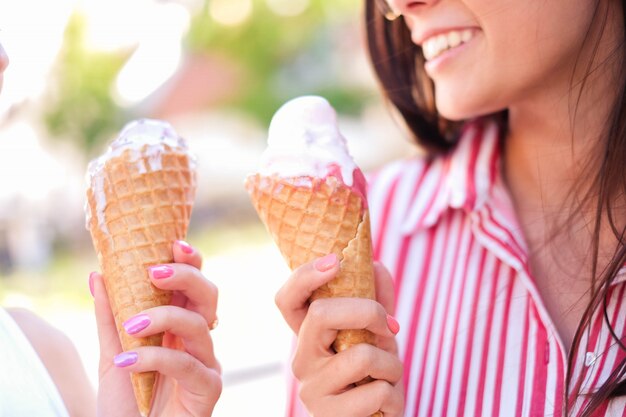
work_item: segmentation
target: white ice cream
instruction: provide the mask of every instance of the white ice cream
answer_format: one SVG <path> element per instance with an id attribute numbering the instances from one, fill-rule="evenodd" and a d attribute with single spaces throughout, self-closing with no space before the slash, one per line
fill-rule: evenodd
<path id="1" fill-rule="evenodd" d="M 321 178 L 325 177 L 339 166 L 344 183 L 348 186 L 353 186 L 353 175 L 357 167 L 348 151 L 345 139 L 338 130 L 336 112 L 325 98 L 314 96 L 303 96 L 291 100 L 284 104 L 275 114 L 270 124 L 268 140 L 268 147 L 261 157 L 260 174 L 265 176 L 278 175 L 282 177 L 294 177 L 307 176 Z"/>
<path id="2" fill-rule="evenodd" d="M 136 169 L 141 173 L 162 169 L 162 155 L 167 146 L 171 150 L 188 154 L 188 147 L 186 141 L 178 135 L 170 124 L 164 121 L 149 119 L 140 119 L 128 123 L 103 155 L 91 161 L 88 166 L 87 173 L 87 186 L 92 188 L 97 202 L 97 213 L 101 227 L 106 228 L 103 216 L 106 200 L 104 189 L 104 177 L 101 173 L 108 160 L 119 156 L 126 151 L 130 151 L 131 161 L 136 162 Z M 86 204 L 85 208 L 87 227 L 90 221 L 90 211 Z M 195 169 L 195 157 L 189 155 L 190 168 Z"/>

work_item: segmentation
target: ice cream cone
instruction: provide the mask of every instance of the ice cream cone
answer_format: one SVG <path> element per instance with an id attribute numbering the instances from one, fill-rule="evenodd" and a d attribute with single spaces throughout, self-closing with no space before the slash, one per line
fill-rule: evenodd
<path id="1" fill-rule="evenodd" d="M 362 173 L 349 154 L 345 140 L 338 129 L 336 112 L 324 98 L 315 96 L 302 96 L 285 103 L 275 114 L 269 127 L 268 146 L 261 157 L 259 172 L 246 178 L 246 187 L 259 216 L 266 226 L 287 262 L 292 270 L 319 257 L 333 253 L 339 258 L 339 270 L 335 278 L 312 293 L 311 300 L 328 297 L 352 297 L 376 299 L 369 217 L 366 198 L 366 183 Z M 332 347 L 338 352 L 360 343 L 375 344 L 375 336 L 366 329 L 339 330 Z M 357 385 L 372 381 L 369 377 L 361 381 Z M 382 417 L 378 411 L 372 417 Z"/>
<path id="2" fill-rule="evenodd" d="M 122 324 L 130 318 L 144 310 L 170 303 L 171 293 L 152 286 L 148 273 L 148 266 L 173 262 L 172 246 L 175 240 L 185 239 L 195 193 L 195 174 L 192 160 L 186 150 L 170 143 L 132 143 L 134 133 L 152 134 L 155 127 L 170 127 L 155 121 L 143 121 L 138 123 L 152 123 L 148 130 L 139 126 L 138 132 L 128 128 L 124 130 L 129 137 L 124 139 L 123 145 L 90 164 L 90 183 L 87 193 L 87 223 L 97 254 L 122 346 L 125 352 L 141 346 L 161 346 L 163 334 L 142 338 L 132 337 L 126 333 Z M 158 376 L 156 372 L 131 373 L 131 379 L 138 407 L 142 417 L 149 414 L 154 387 Z"/>
<path id="3" fill-rule="evenodd" d="M 355 192 L 331 175 L 325 179 L 303 178 L 287 179 L 276 176 L 267 177 L 256 174 L 248 177 L 245 184 L 256 210 L 272 236 L 283 256 L 292 270 L 319 257 L 334 253 L 340 261 L 340 269 L 338 274 L 332 281 L 316 290 L 310 300 L 331 297 L 355 297 L 375 299 L 375 288 L 373 271 L 369 216 L 361 195 Z M 359 343 L 374 343 L 374 337 L 368 330 L 341 330 L 333 346 L 337 352 Z"/>

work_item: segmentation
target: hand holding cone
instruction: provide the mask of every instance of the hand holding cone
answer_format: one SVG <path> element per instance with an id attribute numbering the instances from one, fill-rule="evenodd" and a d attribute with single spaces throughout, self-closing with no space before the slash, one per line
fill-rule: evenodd
<path id="1" fill-rule="evenodd" d="M 285 104 L 275 115 L 270 128 L 269 148 L 263 156 L 261 172 L 248 177 L 245 184 L 257 212 L 292 270 L 315 259 L 331 253 L 335 253 L 340 261 L 340 271 L 333 280 L 315 291 L 310 300 L 327 297 L 355 297 L 376 299 L 369 217 L 365 193 L 365 179 L 348 154 L 344 140 L 337 129 L 334 109 L 321 97 L 301 97 Z M 360 343 L 376 344 L 374 335 L 366 329 L 339 330 L 332 347 L 338 352 Z M 378 411 L 372 417 L 383 417 Z M 370 382 L 369 378 L 358 384 Z"/>
<path id="2" fill-rule="evenodd" d="M 144 310 L 169 303 L 172 293 L 158 289 L 151 284 L 147 267 L 154 265 L 173 262 L 172 247 L 173 241 L 185 239 L 196 188 L 195 163 L 182 139 L 178 137 L 169 124 L 152 120 L 141 120 L 128 124 L 106 154 L 90 163 L 88 175 L 90 184 L 87 193 L 87 227 L 91 234 L 94 247 L 97 253 L 122 347 L 126 351 L 142 346 L 161 346 L 162 335 L 139 338 L 128 336 L 122 324 L 128 319 Z M 130 375 L 139 411 L 143 417 L 149 414 L 157 373 L 148 372 Z"/>

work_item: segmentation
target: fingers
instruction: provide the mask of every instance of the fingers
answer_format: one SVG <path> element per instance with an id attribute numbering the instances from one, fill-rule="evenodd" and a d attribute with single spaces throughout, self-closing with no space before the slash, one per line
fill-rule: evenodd
<path id="1" fill-rule="evenodd" d="M 185 241 L 179 240 L 174 243 L 173 247 L 174 263 L 182 263 L 190 265 L 198 269 L 201 269 L 202 263 L 202 258 L 200 253 L 194 248 Z"/>
<path id="2" fill-rule="evenodd" d="M 221 392 L 221 380 L 218 371 L 205 366 L 200 361 L 189 354 L 184 352 L 160 347 L 144 346 L 133 351 L 121 353 L 114 358 L 115 366 L 134 372 L 156 371 L 177 381 L 186 390 L 195 395 L 204 396 L 211 392 L 217 398 Z"/>
<path id="3" fill-rule="evenodd" d="M 390 337 L 394 336 L 387 313 L 381 304 L 373 300 L 356 298 L 328 298 L 316 300 L 310 304 L 307 314 L 300 329 L 300 338 L 309 342 L 305 343 L 310 346 L 316 345 L 325 349 L 331 346 L 337 335 L 337 330 L 350 329 L 366 329 L 381 337 Z"/>
<path id="4" fill-rule="evenodd" d="M 144 337 L 163 332 L 170 333 L 181 338 L 185 349 L 188 353 L 195 357 L 205 366 L 219 370 L 220 366 L 215 357 L 208 325 L 204 318 L 198 313 L 174 306 L 162 306 L 146 310 L 123 323 L 126 332 L 135 337 Z"/>
<path id="5" fill-rule="evenodd" d="M 374 262 L 375 285 L 377 298 L 378 302 L 382 304 L 388 314 L 395 315 L 395 292 L 394 283 L 391 275 L 384 265 L 379 262 Z"/>
<path id="6" fill-rule="evenodd" d="M 339 270 L 339 263 L 336 254 L 331 254 L 301 266 L 294 271 L 289 279 L 278 292 L 275 298 L 275 302 L 281 313 L 292 330 L 298 335 L 300 327 L 307 313 L 309 299 L 315 290 L 335 277 Z"/>
<path id="7" fill-rule="evenodd" d="M 382 412 L 384 417 L 400 417 L 403 410 L 403 396 L 400 389 L 391 385 L 385 381 L 377 380 L 352 389 L 348 391 L 340 396 L 335 398 L 335 402 L 343 402 L 351 405 L 352 411 L 349 415 L 356 417 L 370 416 L 378 411 Z"/>
<path id="8" fill-rule="evenodd" d="M 340 415 L 343 417 L 365 417 L 370 416 L 378 411 L 382 412 L 384 417 L 401 417 L 403 410 L 403 396 L 402 389 L 398 386 L 395 387 L 383 380 L 377 380 L 348 390 L 338 395 L 333 395 L 320 398 L 308 398 L 305 385 L 301 386 L 300 397 L 312 416 L 328 417 Z"/>
<path id="9" fill-rule="evenodd" d="M 312 387 L 311 397 L 320 396 L 325 394 L 342 392 L 353 384 L 360 381 L 369 376 L 377 380 L 383 380 L 394 386 L 400 381 L 403 371 L 402 363 L 396 355 L 385 351 L 369 344 L 358 344 L 335 355 L 323 364 L 316 373 L 307 378 L 308 386 Z"/>
<path id="10" fill-rule="evenodd" d="M 111 366 L 110 358 L 122 351 L 121 345 L 119 341 L 117 330 L 102 276 L 96 272 L 92 272 L 89 277 L 89 286 L 94 298 L 96 320 L 99 340 L 100 342 L 100 373 Z"/>
<path id="11" fill-rule="evenodd" d="M 148 268 L 152 283 L 157 287 L 161 289 L 176 291 L 180 292 L 188 301 L 190 309 L 201 314 L 209 325 L 215 322 L 217 318 L 216 312 L 218 293 L 217 287 L 203 276 L 199 269 L 191 265 L 179 263 L 171 264 L 156 265 Z"/>

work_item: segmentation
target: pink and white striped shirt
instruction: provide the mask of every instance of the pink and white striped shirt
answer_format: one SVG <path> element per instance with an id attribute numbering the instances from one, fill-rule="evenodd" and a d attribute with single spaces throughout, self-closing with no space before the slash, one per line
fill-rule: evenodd
<path id="1" fill-rule="evenodd" d="M 370 181 L 369 199 L 375 257 L 386 265 L 396 280 L 397 317 L 401 327 L 397 340 L 404 365 L 405 417 L 474 416 L 490 417 L 543 416 L 563 416 L 564 406 L 567 353 L 530 274 L 527 249 L 509 197 L 499 172 L 500 135 L 497 123 L 488 119 L 481 119 L 467 124 L 454 151 L 445 156 L 429 160 L 417 158 L 396 162 L 379 171 Z M 593 393 L 626 358 L 625 353 L 610 335 L 601 312 L 597 312 L 577 354 L 573 380 L 581 393 Z M 611 288 L 607 305 L 608 316 L 618 334 L 624 335 L 626 328 L 626 269 L 622 269 Z M 604 403 L 594 416 L 626 416 L 626 397 L 620 397 Z M 288 417 L 306 416 L 292 388 Z M 572 415 L 578 416 L 588 400 L 580 395 Z"/>

